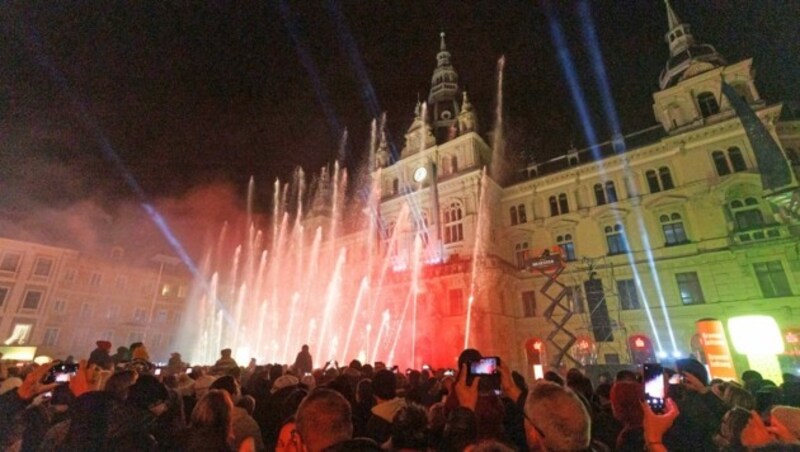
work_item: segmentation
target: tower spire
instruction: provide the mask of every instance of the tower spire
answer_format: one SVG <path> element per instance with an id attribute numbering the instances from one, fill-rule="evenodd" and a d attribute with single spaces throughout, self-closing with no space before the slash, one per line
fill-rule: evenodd
<path id="1" fill-rule="evenodd" d="M 451 62 L 451 55 L 446 47 L 444 32 L 440 32 L 440 48 L 437 54 L 437 64 L 431 80 L 431 87 L 428 99 L 428 107 L 431 113 L 432 121 L 431 121 L 437 141 L 441 143 L 448 140 L 450 128 L 456 123 L 460 108 L 458 101 L 458 75 Z"/>
<path id="2" fill-rule="evenodd" d="M 668 20 L 668 26 L 669 30 L 675 29 L 681 22 L 677 15 L 672 8 L 669 0 L 664 0 L 666 5 Z"/>
<path id="3" fill-rule="evenodd" d="M 682 22 L 671 6 L 670 0 L 664 0 L 667 16 L 668 30 L 664 37 L 670 48 L 670 57 L 665 68 L 660 77 L 660 88 L 664 89 L 674 85 L 689 73 L 695 74 L 725 64 L 724 58 L 710 45 L 697 43 L 688 23 Z M 695 66 L 695 70 L 687 72 L 690 66 Z M 703 63 L 702 67 L 697 63 Z"/>

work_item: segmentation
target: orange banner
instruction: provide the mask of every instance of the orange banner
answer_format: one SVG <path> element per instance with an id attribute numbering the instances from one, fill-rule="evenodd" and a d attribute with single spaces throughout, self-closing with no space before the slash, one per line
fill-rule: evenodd
<path id="1" fill-rule="evenodd" d="M 733 362 L 724 327 L 721 321 L 714 319 L 702 319 L 696 322 L 696 327 L 702 346 L 711 378 L 719 378 L 725 380 L 737 380 L 738 378 Z"/>

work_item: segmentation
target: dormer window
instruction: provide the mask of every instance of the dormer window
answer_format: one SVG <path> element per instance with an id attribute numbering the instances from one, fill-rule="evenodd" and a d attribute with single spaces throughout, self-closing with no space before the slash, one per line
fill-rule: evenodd
<path id="1" fill-rule="evenodd" d="M 698 95 L 697 98 L 698 105 L 704 118 L 711 116 L 720 112 L 720 108 L 716 98 L 713 93 L 709 92 L 703 92 Z"/>

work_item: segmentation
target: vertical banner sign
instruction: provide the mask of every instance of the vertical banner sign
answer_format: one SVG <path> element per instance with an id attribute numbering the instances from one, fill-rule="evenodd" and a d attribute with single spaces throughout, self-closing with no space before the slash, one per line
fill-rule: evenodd
<path id="1" fill-rule="evenodd" d="M 711 378 L 719 378 L 725 380 L 737 380 L 737 374 L 733 364 L 732 357 L 722 322 L 715 319 L 702 319 L 696 322 L 696 327 L 706 359 Z"/>
<path id="2" fill-rule="evenodd" d="M 544 378 L 543 365 L 546 359 L 544 355 L 546 351 L 545 345 L 542 339 L 534 337 L 527 340 L 525 344 L 526 355 L 528 361 L 528 365 L 532 367 L 535 381 L 536 380 Z"/>
<path id="3" fill-rule="evenodd" d="M 641 365 L 645 363 L 653 363 L 657 361 L 651 339 L 646 334 L 636 334 L 629 336 L 628 341 L 629 350 L 630 350 L 633 363 L 637 365 Z"/>

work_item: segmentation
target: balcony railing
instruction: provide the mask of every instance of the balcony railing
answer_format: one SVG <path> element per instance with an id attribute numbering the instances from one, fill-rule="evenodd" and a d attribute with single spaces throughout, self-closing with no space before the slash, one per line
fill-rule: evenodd
<path id="1" fill-rule="evenodd" d="M 743 231 L 733 231 L 732 233 L 734 242 L 737 244 L 744 245 L 763 241 L 789 237 L 789 231 L 784 225 L 774 224 L 755 229 L 751 229 Z"/>

